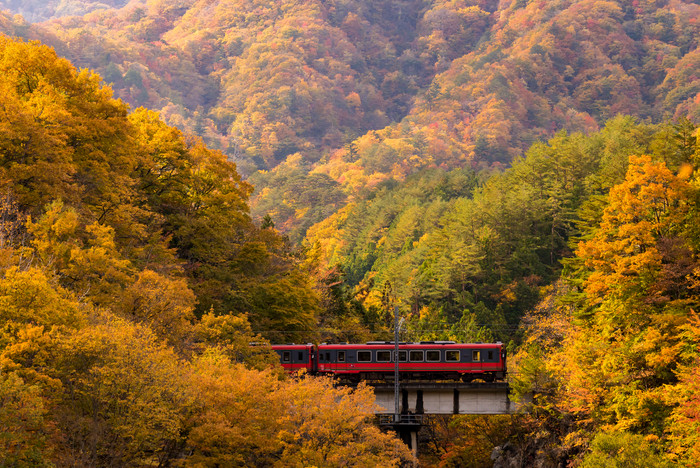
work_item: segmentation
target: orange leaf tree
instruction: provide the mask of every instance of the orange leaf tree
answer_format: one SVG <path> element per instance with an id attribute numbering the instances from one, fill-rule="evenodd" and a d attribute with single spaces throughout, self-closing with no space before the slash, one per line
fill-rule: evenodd
<path id="1" fill-rule="evenodd" d="M 675 176 L 663 163 L 655 162 L 648 156 L 632 156 L 624 182 L 612 188 L 601 224 L 591 239 L 580 243 L 576 253 L 589 271 L 584 283 L 585 305 L 577 314 L 575 325 L 561 354 L 560 370 L 565 377 L 566 402 L 569 410 L 594 423 L 618 430 L 630 430 L 662 434 L 664 422 L 670 408 L 664 405 L 661 396 L 663 385 L 676 382 L 675 370 L 681 358 L 680 327 L 687 321 L 688 307 L 694 300 L 691 278 L 696 255 L 686 236 L 686 223 L 691 205 L 691 185 L 683 178 Z"/>

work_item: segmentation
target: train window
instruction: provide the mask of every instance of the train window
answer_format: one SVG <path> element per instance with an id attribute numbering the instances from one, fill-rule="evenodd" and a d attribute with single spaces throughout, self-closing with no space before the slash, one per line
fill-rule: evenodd
<path id="1" fill-rule="evenodd" d="M 303 362 L 304 361 L 303 352 L 298 352 L 298 360 L 299 362 Z"/>
<path id="2" fill-rule="evenodd" d="M 324 353 L 320 352 L 322 353 L 319 353 L 319 361 L 322 362 L 324 361 Z"/>
<path id="3" fill-rule="evenodd" d="M 426 351 L 426 361 L 431 362 L 439 362 L 440 360 L 440 351 L 438 350 L 430 350 Z"/>
<path id="4" fill-rule="evenodd" d="M 358 351 L 357 354 L 357 361 L 360 362 L 370 362 L 371 360 L 371 351 Z"/>
<path id="5" fill-rule="evenodd" d="M 400 350 L 399 353 L 399 361 L 402 362 L 407 362 L 408 358 L 407 353 L 408 352 L 404 350 Z M 393 351 L 392 353 L 392 363 L 393 361 Z"/>
<path id="6" fill-rule="evenodd" d="M 391 359 L 391 351 L 387 350 L 380 350 L 376 351 L 376 358 L 377 362 L 389 362 Z"/>
<path id="7" fill-rule="evenodd" d="M 282 357 L 282 362 L 285 363 L 290 363 L 291 361 L 291 352 L 289 351 L 284 351 Z"/>
<path id="8" fill-rule="evenodd" d="M 326 361 L 329 362 L 331 361 L 331 354 L 330 352 L 326 352 Z"/>
<path id="9" fill-rule="evenodd" d="M 345 362 L 345 351 L 339 351 L 338 354 L 338 359 L 337 357 L 338 362 Z"/>
<path id="10" fill-rule="evenodd" d="M 420 350 L 411 350 L 409 354 L 410 361 L 413 362 L 423 362 L 424 360 L 424 351 Z"/>
<path id="11" fill-rule="evenodd" d="M 480 351 L 476 350 L 472 351 L 472 360 L 473 362 L 477 362 L 481 361 Z"/>
<path id="12" fill-rule="evenodd" d="M 493 361 L 494 358 L 493 355 L 494 354 L 493 351 L 488 351 L 488 359 L 489 361 Z"/>
<path id="13" fill-rule="evenodd" d="M 460 359 L 460 352 L 457 350 L 447 350 L 445 353 L 445 360 L 449 362 L 458 362 Z"/>

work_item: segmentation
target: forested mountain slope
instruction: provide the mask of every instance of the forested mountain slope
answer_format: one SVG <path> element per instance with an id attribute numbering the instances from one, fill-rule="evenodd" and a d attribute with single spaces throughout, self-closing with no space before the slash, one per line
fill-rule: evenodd
<path id="1" fill-rule="evenodd" d="M 699 4 L 691 1 L 602 1 L 582 0 L 522 1 L 459 0 L 423 2 L 411 0 L 357 1 L 180 0 L 176 2 L 150 0 L 30 26 L 6 17 L 2 26 L 10 33 L 39 38 L 82 65 L 95 68 L 126 102 L 160 110 L 165 120 L 197 134 L 237 163 L 257 190 L 251 200 L 254 219 L 266 218 L 298 245 L 303 238 L 322 275 L 339 275 L 364 308 L 379 307 L 383 289 L 393 284 L 400 299 L 415 312 L 424 307 L 440 307 L 453 321 L 477 309 L 494 331 L 499 327 L 507 334 L 537 298 L 537 288 L 559 275 L 560 259 L 570 254 L 569 237 L 576 229 L 572 214 L 586 197 L 603 195 L 623 176 L 629 154 L 647 152 L 657 130 L 651 124 L 685 117 L 700 120 Z M 572 149 L 583 166 L 560 167 L 567 178 L 534 198 L 529 181 L 512 199 L 509 176 L 488 181 L 490 171 L 506 167 L 526 151 L 545 151 L 537 144 L 564 130 L 570 134 L 553 140 L 566 146 L 588 134 L 602 140 Z M 453 237 L 466 215 L 472 224 L 470 239 Z M 590 186 L 581 181 L 601 169 L 605 175 Z M 635 116 L 648 124 L 640 125 L 617 114 Z"/>
<path id="2" fill-rule="evenodd" d="M 251 188 L 224 156 L 162 122 L 155 113 L 143 109 L 131 113 L 91 71 L 79 71 L 47 47 L 1 38 L 0 52 L 0 262 L 0 466 L 77 466 L 84 467 L 176 465 L 183 466 L 319 465 L 325 460 L 341 460 L 349 453 L 363 465 L 398 466 L 412 457 L 404 445 L 371 424 L 375 400 L 370 390 L 335 389 L 328 379 L 298 381 L 281 375 L 276 355 L 263 345 L 268 336 L 280 341 L 314 337 L 319 300 L 308 278 L 277 231 L 257 227 L 249 218 L 247 202 Z M 314 442 L 320 438 L 333 441 L 322 449 Z"/>
<path id="3" fill-rule="evenodd" d="M 257 169 L 271 170 L 290 158 L 281 169 L 293 175 L 255 174 L 254 215 L 267 214 L 297 242 L 309 227 L 344 205 L 346 196 L 390 178 L 400 179 L 425 168 L 485 167 L 508 163 L 537 140 L 549 138 L 558 130 L 593 131 L 619 112 L 659 121 L 684 115 L 699 118 L 698 42 L 700 5 L 690 1 L 637 2 L 576 0 L 536 1 L 461 0 L 422 2 L 411 0 L 356 1 L 181 0 L 177 2 L 151 1 L 132 2 L 118 10 L 100 10 L 81 17 L 58 19 L 38 25 L 15 27 L 5 18 L 7 33 L 41 38 L 80 66 L 93 67 L 130 104 L 160 110 L 167 122 L 202 136 L 209 146 L 223 150 L 249 176 Z M 298 185 L 309 185 L 316 193 L 312 210 L 304 197 L 294 197 Z"/>
<path id="4" fill-rule="evenodd" d="M 221 2 L 187 1 L 173 2 L 149 1 L 133 3 L 120 11 L 100 11 L 81 18 L 61 19 L 39 26 L 59 36 L 56 46 L 79 64 L 93 67 L 109 82 L 114 83 L 118 95 L 132 104 L 167 110 L 165 114 L 183 115 L 189 127 L 202 126 L 211 132 L 212 142 L 221 137 L 220 145 L 233 155 L 262 168 L 273 167 L 288 155 L 303 150 L 306 158 L 316 160 L 325 148 L 342 146 L 347 134 L 358 135 L 370 128 L 380 128 L 405 114 L 409 104 L 402 91 L 390 83 L 399 65 L 396 57 L 414 38 L 421 1 L 375 2 L 366 5 L 356 2 L 336 5 L 314 2 L 225 1 Z"/>
<path id="5" fill-rule="evenodd" d="M 388 337 L 394 304 L 406 315 L 405 339 L 506 340 L 522 347 L 512 361 L 514 391 L 541 391 L 529 415 L 495 423 L 466 418 L 455 424 L 464 432 L 432 445 L 437 465 L 465 466 L 478 445 L 487 464 L 494 444 L 508 439 L 531 465 L 552 466 L 570 462 L 599 467 L 610 460 L 643 459 L 653 466 L 694 463 L 698 449 L 698 229 L 698 123 L 700 119 L 700 6 L 697 1 L 485 0 L 274 1 L 264 0 L 146 0 L 34 25 L 4 14 L 0 26 L 7 34 L 43 40 L 82 67 L 94 67 L 126 103 L 158 110 L 166 121 L 201 136 L 217 152 L 167 126 L 151 112 L 111 100 L 95 75 L 75 72 L 44 49 L 4 44 L 2 146 L 2 178 L 10 188 L 5 277 L 11 326 L 1 338 L 3 365 L 17 374 L 3 387 L 32 401 L 38 413 L 56 401 L 39 398 L 34 382 L 61 382 L 60 398 L 93 394 L 92 382 L 72 381 L 73 355 L 83 356 L 104 336 L 120 330 L 175 367 L 194 354 L 187 380 L 205 383 L 205 402 L 215 402 L 233 384 L 235 372 L 214 362 L 253 359 L 243 352 L 254 328 L 270 338 L 349 340 Z M 172 443 L 197 457 L 219 456 L 212 447 L 216 414 L 201 406 L 185 418 L 189 405 L 163 406 L 173 426 L 193 436 L 185 441 L 168 432 L 144 440 L 148 453 L 128 452 L 140 461 Z M 25 305 L 14 286 L 32 279 L 59 313 L 48 318 L 48 307 Z M 115 445 L 138 438 L 116 419 L 100 420 Z M 226 439 L 244 463 L 261 450 L 259 439 Z M 59 355 L 60 368 L 40 373 L 41 359 L 25 358 L 26 349 Z M 53 418 L 79 425 L 82 415 L 61 404 Z M 266 460 L 285 452 L 289 439 L 280 433 Z M 168 340 L 178 358 L 158 354 L 155 340 Z M 289 463 L 315 464 L 309 453 L 291 452 Z M 120 362 L 110 361 L 96 371 L 108 376 Z M 269 376 L 255 381 L 279 396 Z M 70 455 L 83 438 L 58 449 Z M 299 256 L 275 226 L 304 251 Z M 47 336 L 34 326 L 57 327 Z M 90 321 L 79 311 L 87 300 Z M 141 326 L 158 338 L 142 337 Z M 133 351 L 118 349 L 126 361 Z"/>
<path id="6" fill-rule="evenodd" d="M 45 47 L 18 46 L 1 37 L 3 48 L 1 59 L 3 108 L 0 177 L 20 215 L 44 224 L 41 257 L 53 267 L 75 271 L 61 276 L 61 284 L 91 298 L 99 305 L 109 304 L 134 283 L 127 279 L 145 269 L 165 274 L 163 281 L 172 276 L 186 280 L 197 296 L 196 314 L 239 312 L 253 313 L 256 302 L 260 308 L 260 319 L 295 315 L 294 319 L 301 329 L 312 331 L 315 325 L 313 295 L 283 239 L 274 231 L 257 228 L 248 215 L 247 199 L 252 189 L 222 154 L 208 149 L 197 138 L 187 137 L 160 121 L 155 113 L 142 109 L 129 114 L 125 103 L 110 98 L 110 89 L 99 87 L 99 77 L 87 71 L 76 73 L 67 61 L 58 59 Z M 81 272 L 80 263 L 98 255 L 114 254 L 99 269 L 88 274 Z M 293 308 L 297 298 L 304 313 L 283 312 L 284 303 Z M 293 299 L 293 283 L 300 287 L 301 295 Z M 288 290 L 283 299 L 275 290 L 283 287 Z M 281 310 L 268 301 L 279 298 Z M 51 227 L 54 222 L 64 227 Z"/>
<path id="7" fill-rule="evenodd" d="M 44 21 L 53 18 L 65 16 L 81 16 L 92 11 L 114 8 L 119 8 L 129 3 L 129 0 L 103 0 L 95 1 L 73 0 L 0 0 L 0 9 L 6 9 L 23 16 L 27 21 L 34 22 Z"/>

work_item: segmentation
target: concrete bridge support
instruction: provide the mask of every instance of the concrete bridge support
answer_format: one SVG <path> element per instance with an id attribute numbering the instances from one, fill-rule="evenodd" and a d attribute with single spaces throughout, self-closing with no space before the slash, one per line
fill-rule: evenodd
<path id="1" fill-rule="evenodd" d="M 395 413 L 395 388 L 392 382 L 384 383 L 370 384 L 374 389 L 377 403 L 382 407 L 378 413 L 378 421 L 381 426 L 390 428 L 396 432 L 413 451 L 416 456 L 418 452 L 417 434 L 423 423 L 423 416 L 429 414 L 508 414 L 516 412 L 522 403 L 517 404 L 508 399 L 509 388 L 506 382 L 486 383 L 439 382 L 406 382 L 400 384 L 399 406 L 400 412 L 397 419 Z"/>
<path id="2" fill-rule="evenodd" d="M 506 382 L 488 383 L 436 382 L 401 383 L 400 392 L 400 414 L 508 414 L 516 411 L 517 407 L 508 397 L 509 388 Z M 394 414 L 394 391 L 393 384 L 378 384 L 373 386 L 378 403 L 383 409 L 382 414 Z"/>

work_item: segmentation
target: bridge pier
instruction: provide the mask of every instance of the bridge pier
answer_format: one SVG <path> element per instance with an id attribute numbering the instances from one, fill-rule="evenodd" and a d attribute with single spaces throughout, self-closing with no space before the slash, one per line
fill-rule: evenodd
<path id="1" fill-rule="evenodd" d="M 395 420 L 393 414 L 378 414 L 378 422 L 380 427 L 390 429 L 397 433 L 401 439 L 412 451 L 416 459 L 418 455 L 418 446 L 417 435 L 423 424 L 423 415 L 409 414 L 401 414 L 398 421 Z"/>
<path id="2" fill-rule="evenodd" d="M 509 385 L 505 382 L 484 383 L 478 382 L 402 382 L 400 388 L 399 421 L 395 420 L 394 382 L 373 383 L 368 382 L 369 386 L 373 387 L 377 404 L 381 407 L 377 414 L 379 426 L 395 431 L 404 442 L 412 449 L 414 456 L 418 456 L 417 434 L 423 424 L 425 415 L 434 414 L 479 414 L 484 415 L 516 413 L 527 401 L 516 403 L 509 399 Z"/>

